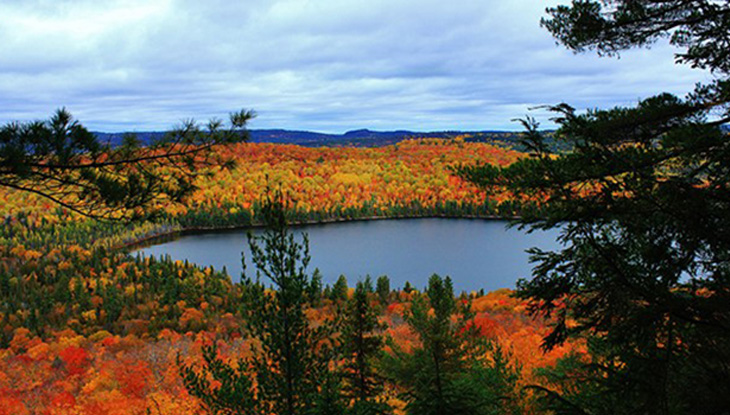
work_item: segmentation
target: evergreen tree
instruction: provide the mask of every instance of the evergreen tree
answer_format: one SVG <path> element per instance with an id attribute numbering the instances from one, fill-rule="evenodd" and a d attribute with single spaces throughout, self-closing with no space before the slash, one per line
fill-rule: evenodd
<path id="1" fill-rule="evenodd" d="M 539 210 L 523 212 L 520 224 L 545 229 L 560 226 L 565 247 L 557 252 L 532 251 L 537 264 L 531 281 L 520 281 L 518 295 L 531 301 L 532 313 L 554 317 L 557 323 L 545 340 L 545 348 L 554 347 L 572 336 L 588 337 L 592 357 L 588 365 L 569 361 L 544 374 L 552 387 L 540 388 L 547 407 L 561 414 L 683 414 L 687 413 L 726 414 L 730 401 L 730 325 L 730 137 L 719 127 L 730 120 L 730 3 L 723 1 L 654 0 L 642 1 L 581 1 L 547 10 L 552 17 L 542 22 L 562 44 L 575 51 L 590 49 L 609 55 L 634 46 L 644 46 L 664 36 L 683 50 L 676 55 L 676 61 L 712 71 L 716 78 L 711 84 L 698 86 L 685 100 L 665 93 L 641 101 L 636 107 L 592 110 L 580 115 L 565 103 L 554 107 L 560 127 L 555 136 L 573 150 L 558 156 L 551 154 L 534 121 L 527 119 L 523 144 L 532 154 L 506 168 L 482 166 L 461 168 L 462 175 L 490 190 L 506 190 L 545 202 Z"/>
<path id="2" fill-rule="evenodd" d="M 349 289 L 346 277 L 344 275 L 340 275 L 336 282 L 333 286 L 330 295 L 331 300 L 338 302 L 343 302 L 347 300 L 348 296 L 348 289 Z"/>
<path id="3" fill-rule="evenodd" d="M 346 396 L 354 402 L 351 413 L 364 415 L 369 414 L 381 414 L 390 412 L 389 406 L 378 399 L 383 390 L 383 380 L 376 372 L 374 361 L 380 354 L 384 342 L 382 336 L 378 332 L 384 330 L 385 326 L 379 322 L 377 314 L 371 305 L 368 290 L 366 284 L 358 281 L 353 296 L 348 302 L 344 318 L 341 339 L 343 356 L 345 360 L 344 369 L 344 377 L 345 383 L 343 389 Z"/>
<path id="4" fill-rule="evenodd" d="M 376 291 L 379 299 L 382 305 L 386 305 L 389 303 L 391 290 L 390 289 L 390 282 L 389 278 L 385 275 L 378 277 L 376 284 Z"/>
<path id="5" fill-rule="evenodd" d="M 127 135 L 119 146 L 114 147 L 101 141 L 77 121 L 64 109 L 59 109 L 49 120 L 24 123 L 12 122 L 0 127 L 0 187 L 34 193 L 68 209 L 89 217 L 105 219 L 133 219 L 158 213 L 154 206 L 164 205 L 163 201 L 181 202 L 195 189 L 194 182 L 198 175 L 196 167 L 213 166 L 231 166 L 231 160 L 222 158 L 212 150 L 216 145 L 248 140 L 246 124 L 255 116 L 253 112 L 244 110 L 230 115 L 230 129 L 224 129 L 221 121 L 213 120 L 203 129 L 193 121 L 186 122 L 182 127 L 169 132 L 164 138 L 143 144 L 133 135 Z"/>
<path id="6" fill-rule="evenodd" d="M 368 274 L 362 282 L 364 289 L 368 294 L 374 292 L 373 282 L 371 276 Z"/>
<path id="7" fill-rule="evenodd" d="M 183 365 L 187 390 L 205 402 L 216 402 L 222 405 L 222 413 L 237 413 L 233 400 L 221 395 L 231 390 L 239 391 L 244 399 L 250 399 L 245 385 L 256 384 L 252 403 L 261 413 L 283 415 L 336 413 L 328 411 L 333 407 L 322 402 L 334 403 L 337 399 L 337 390 L 330 369 L 330 363 L 334 356 L 331 342 L 334 326 L 330 320 L 316 328 L 311 327 L 304 312 L 308 299 L 307 291 L 313 283 L 305 271 L 309 260 L 307 237 L 299 244 L 287 228 L 284 202 L 279 193 L 273 198 L 268 199 L 261 210 L 268 228 L 261 236 L 249 236 L 253 262 L 257 268 L 256 280 L 243 274 L 241 285 L 243 300 L 242 310 L 248 331 L 257 341 L 252 351 L 253 357 L 235 369 L 216 358 L 206 363 L 202 373 L 219 371 L 229 377 L 230 389 L 210 390 Z M 265 277 L 274 284 L 275 291 L 267 291 L 260 277 Z M 252 373 L 242 372 L 241 367 L 252 367 Z"/>
<path id="8" fill-rule="evenodd" d="M 312 397 L 312 401 L 308 402 L 302 413 L 306 415 L 343 415 L 347 414 L 347 405 L 342 392 L 342 384 L 340 374 L 336 371 L 327 371 L 318 377 L 320 382 L 318 393 Z"/>
<path id="9" fill-rule="evenodd" d="M 249 237 L 253 262 L 258 269 L 256 282 L 246 277 L 246 284 L 253 288 L 247 302 L 247 325 L 250 333 L 261 342 L 260 350 L 256 351 L 253 362 L 261 402 L 266 402 L 270 411 L 282 415 L 300 414 L 309 401 L 317 396 L 321 376 L 327 373 L 330 346 L 329 341 L 334 325 L 326 323 L 316 328 L 311 327 L 304 312 L 307 300 L 307 290 L 312 281 L 305 271 L 310 261 L 307 235 L 301 243 L 296 242 L 293 235 L 288 230 L 286 222 L 286 206 L 281 200 L 283 196 L 279 194 L 263 205 L 262 212 L 268 227 L 265 233 L 257 237 Z M 261 275 L 273 282 L 276 289 L 272 294 L 266 293 L 260 281 Z"/>
<path id="10" fill-rule="evenodd" d="M 210 414 L 221 415 L 262 415 L 260 404 L 256 398 L 250 375 L 243 369 L 247 367 L 247 362 L 240 358 L 235 367 L 226 363 L 217 355 L 217 348 L 213 346 L 205 346 L 203 350 L 203 358 L 205 363 L 201 370 L 197 370 L 194 366 L 184 364 L 178 355 L 177 362 L 182 380 L 189 393 L 201 400 L 203 409 Z M 211 380 L 218 381 L 221 385 L 214 389 L 211 384 Z"/>
<path id="11" fill-rule="evenodd" d="M 436 274 L 430 278 L 426 293 L 415 298 L 406 319 L 409 326 L 419 337 L 421 345 L 408 354 L 392 343 L 393 353 L 384 360 L 385 367 L 397 385 L 405 390 L 403 397 L 407 403 L 406 410 L 408 414 L 430 415 L 455 414 L 500 414 L 513 412 L 514 408 L 510 400 L 517 378 L 517 371 L 508 364 L 500 348 L 481 336 L 476 331 L 468 303 L 457 304 L 454 298 L 452 284 L 450 278 L 443 279 Z M 453 314 L 458 314 L 456 323 L 452 323 Z"/>
<path id="12" fill-rule="evenodd" d="M 308 299 L 312 307 L 317 307 L 320 303 L 323 295 L 322 286 L 322 276 L 320 270 L 316 267 L 313 273 L 308 288 L 307 286 L 307 291 Z"/>

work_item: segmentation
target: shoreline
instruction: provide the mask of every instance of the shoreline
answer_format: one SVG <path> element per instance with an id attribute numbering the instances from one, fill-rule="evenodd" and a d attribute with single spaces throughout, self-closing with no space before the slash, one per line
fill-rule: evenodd
<path id="1" fill-rule="evenodd" d="M 111 249 L 129 249 L 130 251 L 147 246 L 156 245 L 155 241 L 165 239 L 198 234 L 264 228 L 263 224 L 216 226 L 206 227 L 202 226 L 182 228 L 169 230 L 111 247 Z M 292 222 L 288 225 L 294 228 L 322 224 L 322 225 L 339 223 L 390 220 L 419 219 L 458 219 L 481 220 L 501 220 L 508 221 L 518 219 L 518 216 L 480 215 L 461 215 L 457 216 L 445 215 L 433 215 L 413 215 L 391 216 L 373 216 L 354 218 L 331 218 L 319 220 L 312 220 Z"/>

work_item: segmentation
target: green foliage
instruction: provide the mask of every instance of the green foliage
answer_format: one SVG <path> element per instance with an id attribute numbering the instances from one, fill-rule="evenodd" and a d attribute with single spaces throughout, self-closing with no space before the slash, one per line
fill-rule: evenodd
<path id="1" fill-rule="evenodd" d="M 161 201 L 180 202 L 195 189 L 194 181 L 197 176 L 197 166 L 230 166 L 231 161 L 222 158 L 210 150 L 216 145 L 235 142 L 247 139 L 246 123 L 255 116 L 253 112 L 243 110 L 230 116 L 231 128 L 223 131 L 221 121 L 212 121 L 203 129 L 191 120 L 171 132 L 163 139 L 143 146 L 132 136 L 127 136 L 119 147 L 114 148 L 100 141 L 64 109 L 59 109 L 47 122 L 10 123 L 0 128 L 0 186 L 40 195 L 61 206 L 86 216 L 107 219 L 133 219 L 158 213 L 151 208 Z"/>
<path id="2" fill-rule="evenodd" d="M 301 413 L 311 401 L 322 398 L 317 391 L 328 374 L 328 367 L 332 354 L 331 336 L 334 329 L 332 322 L 326 322 L 317 328 L 311 327 L 304 312 L 308 297 L 307 292 L 313 282 L 305 271 L 309 260 L 307 237 L 302 243 L 297 242 L 287 228 L 284 205 L 279 194 L 273 199 L 269 199 L 264 207 L 265 220 L 268 225 L 267 231 L 260 236 L 249 238 L 253 262 L 257 268 L 257 277 L 255 281 L 244 275 L 244 311 L 248 332 L 261 343 L 255 350 L 251 364 L 255 373 L 258 390 L 258 398 L 266 412 L 291 415 Z M 268 292 L 260 281 L 262 275 L 272 281 L 276 289 Z"/>
<path id="3" fill-rule="evenodd" d="M 636 46 L 647 46 L 664 37 L 670 37 L 671 44 L 686 49 L 676 55 L 677 62 L 687 63 L 694 67 L 721 71 L 726 73 L 730 72 L 730 45 L 728 38 L 730 23 L 730 7 L 727 2 L 707 0 L 655 0 L 641 1 L 611 0 L 607 1 L 573 0 L 570 6 L 563 5 L 548 9 L 552 19 L 542 19 L 541 23 L 556 37 L 559 42 L 576 51 L 594 49 L 603 55 L 613 55 L 622 50 Z"/>
<path id="4" fill-rule="evenodd" d="M 337 302 L 343 302 L 347 300 L 348 294 L 348 285 L 346 277 L 344 275 L 340 275 L 335 283 L 332 288 L 330 295 L 330 299 Z"/>
<path id="5" fill-rule="evenodd" d="M 205 363 L 200 370 L 194 366 L 184 364 L 178 355 L 177 363 L 181 377 L 188 393 L 199 398 L 202 402 L 203 409 L 210 414 L 233 415 L 248 415 L 261 414 L 259 404 L 255 397 L 253 385 L 249 375 L 245 372 L 246 362 L 241 358 L 235 367 L 224 362 L 217 354 L 217 348 L 213 346 L 205 346 L 203 350 L 203 358 Z M 220 383 L 215 389 L 211 384 L 211 379 Z"/>
<path id="6" fill-rule="evenodd" d="M 515 411 L 511 399 L 517 378 L 517 370 L 509 365 L 501 349 L 493 343 L 479 336 L 474 326 L 468 303 L 457 303 L 454 298 L 451 280 L 433 275 L 425 294 L 414 299 L 410 312 L 406 314 L 406 321 L 421 341 L 421 345 L 408 354 L 392 343 L 393 353 L 385 359 L 384 366 L 398 386 L 405 390 L 403 397 L 407 403 L 406 411 L 410 414 L 501 414 Z M 457 314 L 456 322 L 451 321 L 453 314 Z"/>
<path id="7" fill-rule="evenodd" d="M 390 300 L 390 295 L 391 291 L 390 286 L 390 282 L 389 278 L 385 275 L 378 277 L 376 284 L 376 292 L 380 301 L 381 305 L 387 305 Z"/>
<path id="8" fill-rule="evenodd" d="M 235 367 L 218 358 L 213 347 L 204 350 L 205 365 L 200 369 L 178 363 L 188 392 L 200 398 L 210 412 L 231 414 L 246 413 L 328 415 L 343 414 L 347 404 L 342 400 L 340 375 L 329 368 L 335 357 L 333 338 L 335 326 L 333 321 L 326 321 L 318 327 L 311 327 L 304 310 L 321 286 L 316 278 L 312 278 L 305 272 L 309 259 L 307 236 L 300 244 L 288 230 L 284 206 L 280 193 L 264 202 L 263 210 L 268 228 L 261 236 L 249 236 L 253 262 L 257 268 L 256 279 L 243 274 L 241 284 L 242 298 L 241 311 L 244 316 L 247 332 L 258 341 L 253 346 L 251 359 L 239 361 Z M 261 282 L 262 275 L 273 283 L 275 290 L 268 290 Z M 220 388 L 212 388 L 207 379 L 211 377 L 221 382 Z"/>
<path id="9" fill-rule="evenodd" d="M 353 413 L 360 414 L 383 414 L 391 412 L 389 406 L 378 399 L 383 391 L 383 380 L 377 373 L 375 367 L 375 360 L 379 357 L 384 342 L 383 337 L 379 333 L 386 327 L 379 322 L 377 313 L 372 306 L 367 284 L 363 282 L 358 282 L 352 298 L 348 301 L 343 322 L 341 337 L 341 347 L 344 360 L 344 381 L 343 392 L 345 396 L 354 402 Z"/>
<path id="10" fill-rule="evenodd" d="M 307 287 L 307 291 L 308 299 L 312 307 L 317 307 L 320 303 L 323 295 L 322 282 L 322 277 L 321 273 L 317 267 L 313 272 L 309 286 Z"/>
<path id="11" fill-rule="evenodd" d="M 317 394 L 311 397 L 309 402 L 307 402 L 307 406 L 303 409 L 302 413 L 306 415 L 342 415 L 349 414 L 347 407 L 347 403 L 342 394 L 342 385 L 340 375 L 335 371 L 323 373 L 320 378 L 320 386 Z"/>
<path id="12" fill-rule="evenodd" d="M 362 282 L 364 291 L 369 294 L 374 292 L 373 282 L 371 276 L 368 274 Z"/>
<path id="13" fill-rule="evenodd" d="M 564 103 L 553 108 L 560 128 L 555 135 L 575 150 L 556 156 L 550 153 L 533 120 L 525 120 L 524 144 L 532 155 L 506 168 L 481 166 L 461 168 L 461 175 L 490 190 L 506 190 L 545 201 L 539 210 L 524 212 L 519 224 L 540 228 L 562 227 L 563 249 L 557 252 L 532 251 L 536 265 L 532 280 L 518 282 L 519 296 L 530 300 L 532 313 L 555 318 L 556 324 L 543 343 L 549 349 L 576 335 L 590 339 L 590 361 L 567 360 L 545 375 L 551 387 L 540 389 L 547 408 L 562 414 L 604 413 L 641 414 L 727 413 L 730 402 L 730 377 L 730 190 L 730 138 L 719 126 L 730 119 L 730 80 L 718 77 L 711 85 L 700 86 L 684 100 L 665 93 L 641 101 L 636 107 L 593 110 L 580 114 Z M 591 47 L 608 54 L 634 46 L 642 46 L 669 34 L 676 45 L 687 48 L 677 61 L 727 74 L 729 69 L 730 8 L 724 2 L 671 0 L 638 2 L 620 1 L 601 2 L 581 1 L 549 10 L 554 19 L 542 23 L 566 46 L 577 51 Z"/>

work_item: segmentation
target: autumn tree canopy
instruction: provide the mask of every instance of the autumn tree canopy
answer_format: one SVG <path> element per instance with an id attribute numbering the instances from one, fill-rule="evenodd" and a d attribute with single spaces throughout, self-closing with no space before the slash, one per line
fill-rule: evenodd
<path id="1" fill-rule="evenodd" d="M 85 216 L 102 219 L 129 219 L 154 213 L 164 203 L 181 201 L 195 189 L 193 183 L 198 167 L 216 165 L 226 166 L 230 161 L 211 151 L 218 144 L 231 143 L 247 139 L 246 123 L 254 117 L 254 112 L 243 110 L 230 115 L 230 127 L 225 129 L 221 120 L 211 120 L 204 129 L 191 120 L 167 134 L 164 138 L 144 145 L 132 135 L 127 135 L 120 146 L 116 147 L 103 143 L 64 109 L 59 109 L 49 120 L 23 123 L 12 122 L 0 128 L 0 187 L 10 188 L 39 195 L 61 206 Z"/>

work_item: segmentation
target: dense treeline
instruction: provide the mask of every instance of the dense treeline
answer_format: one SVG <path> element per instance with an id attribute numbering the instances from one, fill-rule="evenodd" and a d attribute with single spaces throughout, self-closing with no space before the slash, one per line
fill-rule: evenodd
<path id="1" fill-rule="evenodd" d="M 554 352 L 550 357 L 533 354 L 547 326 L 525 319 L 525 307 L 507 294 L 455 298 L 448 278 L 433 277 L 425 291 L 392 292 L 387 277 L 363 281 L 351 292 L 343 276 L 333 287 L 323 287 L 316 274 L 305 273 L 307 245 L 297 242 L 284 230 L 264 238 L 253 259 L 279 289 L 270 291 L 250 275 L 240 284 L 231 284 L 227 276 L 167 260 L 136 260 L 115 251 L 70 247 L 64 254 L 73 258 L 57 272 L 29 282 L 30 289 L 9 292 L 21 303 L 31 301 L 36 314 L 20 313 L 6 321 L 7 347 L 0 355 L 2 406 L 12 413 L 49 410 L 62 413 L 105 413 L 115 410 L 194 413 L 201 405 L 211 412 L 234 413 L 385 413 L 405 411 L 410 413 L 457 404 L 466 413 L 507 413 L 530 403 L 518 394 L 518 382 L 530 379 L 531 368 L 545 365 L 574 347 Z M 412 382 L 414 369 L 425 382 L 435 369 L 443 378 L 445 394 L 437 403 L 431 401 L 430 386 Z M 29 258 L 28 270 L 51 270 L 53 266 L 39 267 L 40 255 L 17 251 L 18 255 Z M 76 265 L 89 264 L 89 278 L 78 278 Z M 435 368 L 428 357 L 430 349 L 443 351 Z M 40 288 L 54 278 L 61 282 L 44 292 Z M 442 310 L 434 319 L 428 315 L 432 306 Z M 25 327 L 11 328 L 9 322 L 35 330 L 36 335 Z M 251 385 L 267 385 L 268 393 Z M 57 259 L 49 255 L 48 265 Z"/>
<path id="2" fill-rule="evenodd" d="M 201 189 L 185 207 L 170 205 L 155 223 L 93 222 L 35 196 L 18 191 L 3 191 L 3 226 L 0 231 L 0 407 L 13 413 L 41 412 L 102 413 L 125 407 L 132 412 L 193 413 L 201 406 L 223 401 L 185 392 L 186 380 L 196 372 L 177 370 L 215 363 L 217 358 L 254 359 L 259 356 L 258 370 L 248 371 L 234 389 L 238 391 L 249 382 L 273 384 L 268 399 L 253 395 L 268 410 L 279 387 L 276 379 L 265 379 L 264 363 L 273 359 L 252 353 L 269 329 L 253 326 L 273 291 L 257 284 L 233 284 L 223 270 L 204 269 L 182 262 L 128 255 L 126 245 L 190 228 L 260 225 L 265 221 L 266 209 L 250 192 L 243 192 L 237 175 L 259 174 L 257 184 L 245 183 L 263 192 L 270 186 L 281 190 L 291 207 L 282 213 L 288 223 L 373 217 L 514 215 L 519 205 L 504 197 L 492 198 L 450 175 L 450 168 L 465 151 L 478 154 L 488 163 L 503 154 L 490 146 L 450 141 L 420 140 L 378 150 L 326 149 L 241 145 L 230 148 L 242 159 L 238 168 L 209 177 L 201 174 L 202 189 L 220 186 L 213 195 Z M 318 364 L 306 369 L 318 387 L 293 390 L 317 399 L 319 408 L 334 407 L 357 413 L 400 411 L 411 401 L 411 392 L 395 371 L 380 365 L 384 353 L 398 349 L 401 359 L 423 341 L 416 333 L 410 314 L 412 300 L 427 305 L 430 297 L 409 285 L 402 291 L 392 291 L 387 276 L 360 282 L 353 291 L 344 276 L 331 286 L 324 286 L 315 271 L 299 304 L 301 327 L 327 327 L 316 339 L 319 359 L 323 340 L 330 343 L 326 365 Z M 526 320 L 524 306 L 503 292 L 485 296 L 471 295 L 475 305 L 470 331 L 487 342 L 479 350 L 487 355 L 502 346 L 515 363 L 502 395 L 515 396 L 517 373 L 521 382 L 531 378 L 531 368 L 544 366 L 577 346 L 570 345 L 547 356 L 533 356 L 531 352 L 545 332 L 544 322 Z M 501 370 L 484 361 L 480 370 Z M 290 178 L 287 171 L 302 169 L 298 178 Z M 362 180 L 363 169 L 371 171 L 369 182 Z"/>
<path id="3" fill-rule="evenodd" d="M 383 386 L 387 381 L 407 414 L 516 414 L 518 406 L 516 383 L 520 373 L 494 339 L 484 336 L 476 324 L 469 297 L 455 299 L 450 279 L 433 274 L 424 293 L 414 293 L 410 306 L 403 314 L 407 326 L 416 336 L 418 345 L 406 352 L 400 344 L 390 341 L 388 353 L 384 350 L 383 324 L 378 321 L 376 308 L 381 306 L 370 279 L 358 283 L 350 299 L 333 294 L 332 298 L 344 304 L 334 316 L 314 326 L 305 312 L 323 296 L 317 279 L 305 272 L 309 260 L 307 239 L 300 243 L 287 231 L 284 205 L 277 201 L 263 206 L 268 231 L 250 241 L 254 263 L 258 266 L 257 278 L 244 277 L 241 286 L 247 332 L 255 343 L 248 357 L 230 363 L 219 357 L 215 345 L 203 349 L 204 364 L 199 367 L 178 362 L 188 392 L 201 400 L 206 412 L 219 414 L 390 414 L 394 409 Z M 259 280 L 263 275 L 273 282 L 273 291 L 266 290 Z"/>
<path id="4" fill-rule="evenodd" d="M 507 200 L 490 199 L 448 176 L 448 169 L 465 151 L 486 157 L 485 162 L 515 159 L 516 155 L 484 144 L 465 144 L 461 141 L 415 140 L 395 147 L 375 149 L 306 149 L 297 147 L 241 144 L 222 151 L 239 159 L 239 166 L 231 171 L 222 171 L 211 177 L 201 174 L 201 189 L 188 207 L 168 206 L 166 215 L 153 223 L 92 222 L 32 194 L 8 190 L 3 195 L 5 202 L 0 210 L 4 217 L 4 225 L 0 231 L 0 283 L 2 299 L 0 303 L 0 344 L 7 345 L 15 328 L 24 327 L 44 337 L 56 328 L 72 327 L 87 334 L 101 327 L 119 334 L 129 321 L 142 322 L 154 333 L 163 328 L 178 328 L 178 318 L 189 308 L 196 308 L 205 303 L 210 305 L 210 313 L 233 313 L 232 299 L 237 291 L 223 274 L 161 259 L 141 259 L 130 257 L 115 249 L 138 241 L 188 228 L 201 228 L 260 225 L 263 217 L 262 206 L 254 196 L 275 184 L 293 203 L 286 213 L 288 222 L 311 222 L 375 217 L 515 215 L 520 205 Z M 437 197 L 429 186 L 439 186 L 450 183 L 453 190 L 440 189 Z M 363 170 L 372 172 L 370 180 L 362 180 Z M 434 182 L 426 187 L 419 182 Z M 242 187 L 238 178 L 246 178 Z"/>
<path id="5" fill-rule="evenodd" d="M 43 337 L 53 330 L 69 326 L 86 334 L 103 327 L 113 333 L 123 333 L 134 321 L 154 333 L 164 328 L 178 328 L 186 309 L 194 309 L 205 303 L 209 305 L 208 313 L 233 313 L 236 289 L 222 273 L 160 259 L 141 259 L 128 256 L 115 249 L 139 241 L 189 228 L 262 225 L 263 211 L 255 193 L 275 184 L 293 203 L 286 213 L 288 223 L 379 217 L 515 215 L 522 204 L 499 198 L 489 198 L 450 176 L 449 168 L 466 153 L 485 157 L 481 162 L 503 162 L 516 158 L 516 154 L 484 144 L 466 144 L 461 141 L 415 140 L 395 147 L 375 149 L 308 149 L 290 146 L 240 144 L 223 151 L 238 158 L 239 166 L 231 171 L 222 171 L 211 177 L 201 174 L 201 189 L 188 207 L 169 206 L 165 215 L 153 223 L 92 222 L 32 194 L 8 190 L 3 193 L 4 203 L 0 210 L 4 217 L 4 225 L 0 231 L 0 295 L 0 345 L 7 345 L 15 328 L 24 327 Z M 371 171 L 369 180 L 363 180 L 363 171 Z M 238 178 L 246 178 L 242 187 Z M 449 183 L 451 190 L 440 187 Z"/>

